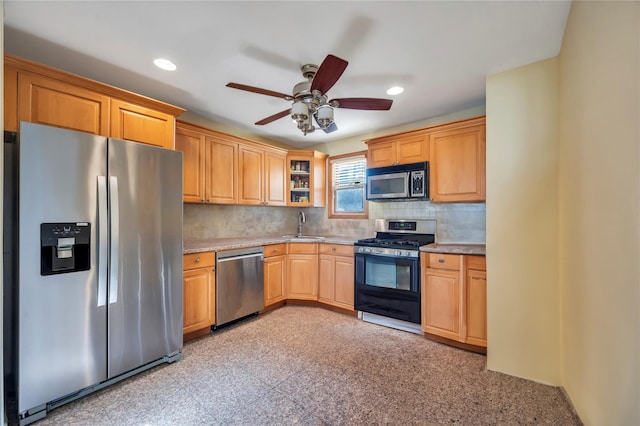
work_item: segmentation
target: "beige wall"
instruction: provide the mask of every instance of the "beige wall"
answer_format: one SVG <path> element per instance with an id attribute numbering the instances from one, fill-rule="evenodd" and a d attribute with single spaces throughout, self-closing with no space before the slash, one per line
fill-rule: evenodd
<path id="1" fill-rule="evenodd" d="M 576 1 L 572 5 L 559 57 L 495 75 L 487 78 L 487 232 L 489 369 L 563 386 L 585 424 L 640 425 L 640 30 L 640 2 L 588 2 Z"/>
<path id="2" fill-rule="evenodd" d="M 574 2 L 565 31 L 560 57 L 561 116 L 560 169 L 560 277 L 561 285 L 564 361 L 564 385 L 585 424 L 640 425 L 640 346 L 639 290 L 640 282 L 640 160 L 640 82 L 640 2 Z"/>
<path id="3" fill-rule="evenodd" d="M 487 77 L 487 199 L 486 208 L 488 304 L 488 347 L 487 368 L 553 385 L 561 384 L 559 331 L 560 327 L 557 236 L 558 230 L 558 201 L 557 192 L 558 170 L 558 59 L 551 59 Z"/>

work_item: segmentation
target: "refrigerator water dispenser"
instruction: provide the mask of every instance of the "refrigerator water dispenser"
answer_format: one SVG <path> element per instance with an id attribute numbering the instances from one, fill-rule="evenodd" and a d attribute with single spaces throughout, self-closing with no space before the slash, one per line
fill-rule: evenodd
<path id="1" fill-rule="evenodd" d="M 40 228 L 41 252 L 41 275 L 49 275 L 81 271 L 90 269 L 90 234 L 91 228 L 89 223 L 85 222 L 77 222 L 73 223 L 41 223 Z"/>

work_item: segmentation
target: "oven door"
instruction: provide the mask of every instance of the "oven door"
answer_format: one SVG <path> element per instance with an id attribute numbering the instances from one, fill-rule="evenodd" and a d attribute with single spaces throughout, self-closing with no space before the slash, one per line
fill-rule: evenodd
<path id="1" fill-rule="evenodd" d="M 420 270 L 418 258 L 404 258 L 356 253 L 355 258 L 355 310 L 372 313 L 415 323 L 420 324 Z"/>
<path id="2" fill-rule="evenodd" d="M 407 198 L 409 194 L 409 172 L 399 172 L 394 173 L 375 175 L 371 175 L 367 177 L 367 199 L 371 200 Z"/>

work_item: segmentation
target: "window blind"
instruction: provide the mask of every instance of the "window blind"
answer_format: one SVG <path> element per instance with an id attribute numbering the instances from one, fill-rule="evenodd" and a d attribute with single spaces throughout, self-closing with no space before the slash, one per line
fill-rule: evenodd
<path id="1" fill-rule="evenodd" d="M 345 188 L 364 187 L 366 180 L 366 159 L 364 155 L 331 160 L 332 172 L 332 176 L 331 180 L 332 184 L 332 190 L 344 189 Z"/>

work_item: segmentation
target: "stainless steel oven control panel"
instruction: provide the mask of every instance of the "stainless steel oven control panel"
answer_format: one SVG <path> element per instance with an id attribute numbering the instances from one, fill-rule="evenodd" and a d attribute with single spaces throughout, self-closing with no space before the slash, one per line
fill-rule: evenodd
<path id="1" fill-rule="evenodd" d="M 419 258 L 419 250 L 405 250 L 390 248 L 372 247 L 368 247 L 360 246 L 356 248 L 355 253 L 388 256 L 396 257 L 415 258 Z"/>

